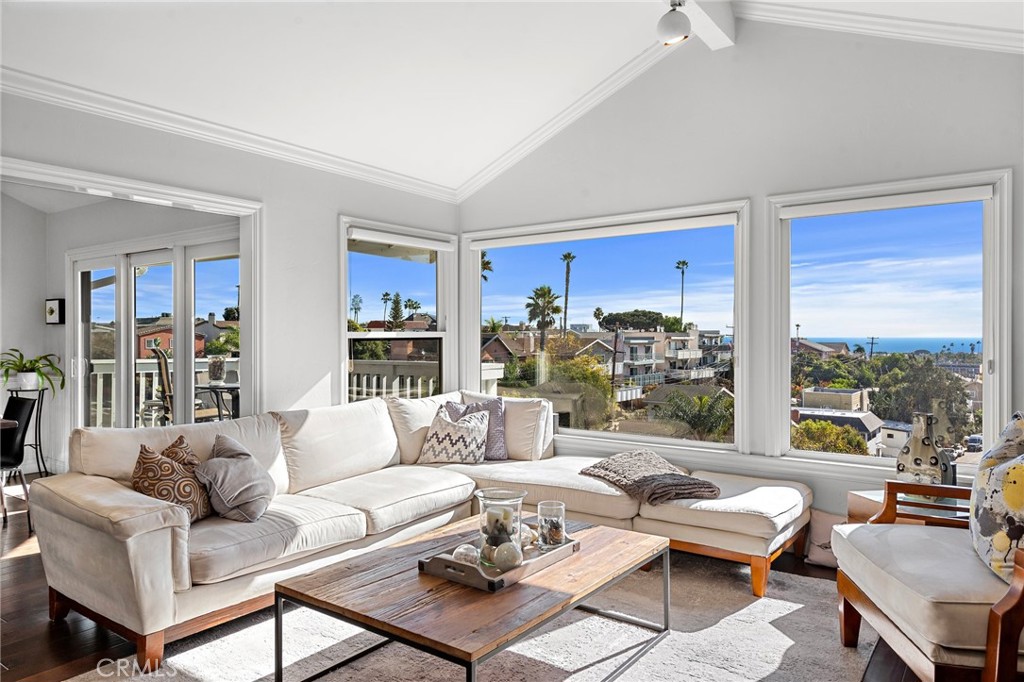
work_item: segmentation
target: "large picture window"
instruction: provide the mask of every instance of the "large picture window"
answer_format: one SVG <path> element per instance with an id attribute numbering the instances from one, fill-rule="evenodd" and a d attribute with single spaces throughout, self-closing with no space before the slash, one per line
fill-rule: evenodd
<path id="1" fill-rule="evenodd" d="M 486 393 L 508 396 L 538 396 L 552 400 L 562 428 L 636 436 L 692 440 L 728 444 L 735 443 L 736 416 L 735 343 L 735 220 L 730 217 L 696 226 L 661 226 L 651 233 L 641 224 L 589 234 L 586 230 L 560 235 L 548 233 L 536 242 L 525 236 L 520 244 L 497 244 L 471 251 L 479 259 L 481 286 L 479 329 L 480 387 Z"/>
<path id="2" fill-rule="evenodd" d="M 983 202 L 977 201 L 798 218 L 791 221 L 791 440 L 794 449 L 895 458 L 910 436 L 914 412 L 934 414 L 936 444 L 953 450 L 962 462 L 978 461 L 983 425 Z"/>

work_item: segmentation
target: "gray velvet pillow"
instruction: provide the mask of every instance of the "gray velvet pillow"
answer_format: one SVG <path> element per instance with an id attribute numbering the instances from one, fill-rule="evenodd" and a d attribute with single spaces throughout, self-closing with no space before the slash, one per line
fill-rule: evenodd
<path id="1" fill-rule="evenodd" d="M 457 421 L 465 415 L 480 412 L 485 412 L 489 415 L 487 439 L 484 460 L 489 461 L 503 461 L 508 459 L 505 435 L 504 401 L 500 397 L 494 399 L 468 404 L 457 403 L 449 401 L 444 406 L 451 421 Z"/>
<path id="2" fill-rule="evenodd" d="M 211 458 L 197 466 L 194 473 L 208 490 L 211 504 L 216 512 L 222 517 L 238 521 L 255 522 L 266 511 L 276 491 L 276 486 L 270 474 L 258 463 L 244 446 L 230 437 L 220 434 L 215 439 Z"/>

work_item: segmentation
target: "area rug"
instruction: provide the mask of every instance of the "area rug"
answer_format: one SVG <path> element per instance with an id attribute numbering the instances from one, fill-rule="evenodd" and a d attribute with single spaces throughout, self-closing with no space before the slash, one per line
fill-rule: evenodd
<path id="1" fill-rule="evenodd" d="M 835 582 L 772 571 L 766 598 L 754 599 L 749 588 L 749 566 L 674 552 L 671 563 L 672 633 L 619 679 L 649 682 L 736 682 L 749 680 L 858 682 L 861 678 L 878 636 L 864 623 L 859 648 L 843 648 L 838 639 L 837 599 Z M 480 682 L 599 681 L 650 637 L 649 631 L 576 610 L 563 615 L 527 639 L 478 667 Z M 165 667 L 156 675 L 132 674 L 132 659 L 107 664 L 72 679 L 76 682 L 104 682 L 127 679 L 151 680 L 173 676 L 174 681 L 267 682 L 273 679 L 273 616 L 269 609 L 169 645 Z M 307 609 L 295 607 L 285 611 L 285 681 L 302 679 L 378 640 L 376 636 Z M 466 678 L 462 668 L 401 644 L 393 643 L 321 679 L 331 682 L 351 681 L 398 682 L 413 680 L 444 682 Z M 647 572 L 636 572 L 590 602 L 596 606 L 659 621 L 661 612 L 661 566 Z M 486 595 L 481 594 L 481 608 L 486 608 Z"/>

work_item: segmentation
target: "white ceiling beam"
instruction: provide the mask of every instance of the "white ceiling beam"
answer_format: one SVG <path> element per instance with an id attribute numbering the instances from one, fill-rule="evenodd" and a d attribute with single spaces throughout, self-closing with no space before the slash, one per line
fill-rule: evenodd
<path id="1" fill-rule="evenodd" d="M 707 0 L 699 2 L 695 0 L 688 0 L 684 8 L 691 21 L 693 34 L 700 39 L 713 51 L 733 46 L 735 42 L 735 24 L 732 3 L 727 0 Z"/>

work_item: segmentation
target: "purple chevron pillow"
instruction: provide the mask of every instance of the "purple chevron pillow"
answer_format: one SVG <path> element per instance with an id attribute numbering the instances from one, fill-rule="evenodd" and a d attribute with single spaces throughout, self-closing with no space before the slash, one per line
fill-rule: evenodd
<path id="1" fill-rule="evenodd" d="M 444 406 L 451 420 L 457 420 L 468 414 L 485 411 L 489 414 L 487 441 L 484 459 L 488 461 L 503 461 L 508 459 L 505 435 L 504 401 L 500 398 L 465 404 L 448 401 Z"/>
<path id="2" fill-rule="evenodd" d="M 457 420 L 450 418 L 443 404 L 438 409 L 433 420 L 417 463 L 421 464 L 436 463 L 478 463 L 483 461 L 486 448 L 489 416 L 486 411 L 470 413 Z"/>

